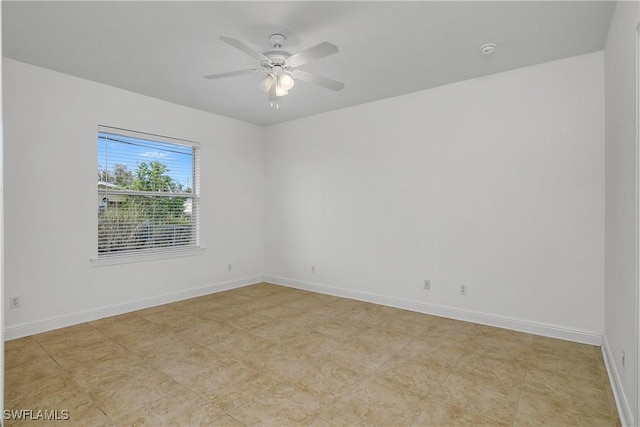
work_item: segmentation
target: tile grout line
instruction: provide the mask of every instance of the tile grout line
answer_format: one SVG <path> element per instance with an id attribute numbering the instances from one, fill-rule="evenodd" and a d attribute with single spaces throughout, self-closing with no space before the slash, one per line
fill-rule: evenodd
<path id="1" fill-rule="evenodd" d="M 59 366 L 69 380 L 72 381 L 76 388 L 86 396 L 95 406 L 99 411 L 103 413 L 106 418 L 115 426 L 118 426 L 115 422 L 104 410 L 85 388 L 80 385 L 71 375 L 68 370 L 59 363 L 55 358 L 43 345 L 37 338 L 37 336 L 32 337 L 38 345 L 51 359 L 55 363 Z M 92 327 L 86 322 L 79 325 L 87 325 L 88 327 Z M 108 336 L 107 339 L 111 340 Z"/>
<path id="2" fill-rule="evenodd" d="M 527 365 L 525 370 L 523 374 L 521 382 L 518 388 L 518 396 L 512 417 L 511 425 L 514 426 L 515 424 L 519 406 L 520 406 L 522 396 L 522 392 L 526 381 L 527 374 L 529 370 L 531 362 L 533 350 L 533 344 L 535 340 L 535 336 L 529 345 L 529 350 L 527 356 Z"/>

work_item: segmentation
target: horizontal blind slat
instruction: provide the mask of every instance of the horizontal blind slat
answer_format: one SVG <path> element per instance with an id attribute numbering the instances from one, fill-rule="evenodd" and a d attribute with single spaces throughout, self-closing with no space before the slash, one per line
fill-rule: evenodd
<path id="1" fill-rule="evenodd" d="M 185 139 L 166 136 L 155 134 L 136 131 L 115 127 L 103 125 L 98 125 L 98 132 L 110 134 L 130 137 L 138 139 L 156 141 L 179 145 L 188 145 L 194 147 L 199 147 L 201 143 Z"/>

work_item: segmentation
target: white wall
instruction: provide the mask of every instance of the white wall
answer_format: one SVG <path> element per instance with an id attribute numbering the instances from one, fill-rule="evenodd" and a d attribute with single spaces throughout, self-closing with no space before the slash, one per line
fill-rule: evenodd
<path id="1" fill-rule="evenodd" d="M 9 338 L 74 323 L 98 316 L 116 313 L 226 287 L 261 281 L 263 254 L 263 131 L 260 127 L 206 113 L 14 61 L 4 58 L 5 166 L 5 296 L 21 296 L 21 308 L 7 310 L 5 327 Z M 92 267 L 89 260 L 97 254 L 97 222 L 95 194 L 97 128 L 101 124 L 201 142 L 201 243 L 207 250 L 200 256 L 114 266 Z M 227 271 L 228 263 L 233 263 L 233 271 Z"/>
<path id="2" fill-rule="evenodd" d="M 0 413 L 4 413 L 4 307 L 4 266 L 4 240 L 3 187 L 4 180 L 0 178 Z M 2 67 L 0 67 L 0 177 L 4 176 L 3 175 L 3 117 L 2 102 L 3 98 L 2 91 Z M 0 59 L 2 56 L 2 4 L 0 1 Z"/>
<path id="3" fill-rule="evenodd" d="M 603 328 L 604 237 L 603 54 L 599 52 L 455 84 L 268 127 L 266 131 L 265 204 L 266 278 L 275 282 L 523 330 L 599 344 Z M 432 291 L 423 291 L 423 279 L 431 279 Z M 460 284 L 468 285 L 468 296 L 458 295 Z"/>
<path id="4" fill-rule="evenodd" d="M 636 105 L 636 27 L 639 22 L 640 10 L 639 2 L 618 2 L 612 21 L 605 50 L 606 138 L 606 252 L 605 271 L 606 275 L 605 298 L 605 347 L 611 375 L 617 383 L 615 389 L 622 415 L 628 425 L 638 425 L 637 402 L 637 372 L 638 358 L 636 344 L 638 339 L 636 330 L 638 297 L 636 279 L 636 265 L 638 255 L 636 251 L 637 222 L 636 209 L 637 180 L 636 123 L 638 113 Z M 622 351 L 626 351 L 626 367 L 622 366 Z"/>

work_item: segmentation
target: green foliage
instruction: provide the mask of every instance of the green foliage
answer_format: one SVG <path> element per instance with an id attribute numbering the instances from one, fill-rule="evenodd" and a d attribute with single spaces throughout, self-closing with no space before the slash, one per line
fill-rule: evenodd
<path id="1" fill-rule="evenodd" d="M 167 174 L 169 170 L 166 165 L 158 161 L 153 161 L 151 162 L 140 162 L 138 163 L 135 177 L 132 183 L 131 189 L 141 191 L 154 191 L 177 192 L 182 192 L 182 185 L 175 182 L 173 178 Z"/>
<path id="2" fill-rule="evenodd" d="M 190 198 L 172 196 L 162 197 L 127 195 L 124 201 L 109 204 L 99 215 L 99 252 L 109 252 L 144 248 L 148 241 L 161 240 L 168 246 L 179 246 L 191 243 L 191 212 L 185 212 L 185 203 Z M 191 191 L 174 180 L 167 172 L 171 172 L 166 165 L 158 161 L 138 163 L 135 172 L 129 171 L 125 165 L 115 165 L 113 172 L 99 171 L 98 179 L 115 184 L 118 190 L 127 190 L 166 193 L 174 193 Z"/>
<path id="3" fill-rule="evenodd" d="M 174 192 L 183 192 L 182 185 L 176 182 L 168 173 L 170 171 L 166 165 L 158 161 L 150 162 L 139 162 L 133 179 L 130 185 L 130 189 L 138 191 Z M 160 198 L 154 198 L 154 202 L 152 206 L 148 206 L 144 211 L 146 218 L 151 222 L 158 224 L 178 224 L 188 222 L 189 218 L 185 218 L 184 209 L 186 198 L 182 197 L 164 197 Z M 135 204 L 138 208 L 140 201 L 130 197 L 127 202 L 130 205 Z"/>
<path id="4" fill-rule="evenodd" d="M 133 175 L 132 171 L 129 171 L 127 166 L 123 164 L 115 164 L 113 171 L 109 171 L 106 169 L 98 169 L 98 181 L 101 181 L 116 185 L 119 189 L 132 189 L 133 181 Z"/>
<path id="5" fill-rule="evenodd" d="M 114 168 L 114 178 L 113 183 L 118 186 L 124 188 L 128 188 L 132 185 L 133 181 L 133 172 L 129 171 L 126 165 L 116 164 Z"/>

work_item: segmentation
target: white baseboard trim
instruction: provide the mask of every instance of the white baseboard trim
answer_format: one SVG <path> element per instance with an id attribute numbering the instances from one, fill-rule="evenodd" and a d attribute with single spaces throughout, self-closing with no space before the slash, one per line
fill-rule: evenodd
<path id="1" fill-rule="evenodd" d="M 623 388 L 622 383 L 614 362 L 614 358 L 605 335 L 603 338 L 602 351 L 603 357 L 611 386 L 618 411 L 621 423 L 624 426 L 632 426 L 636 425 L 629 403 Z"/>
<path id="2" fill-rule="evenodd" d="M 287 278 L 265 275 L 263 281 L 271 283 L 309 291 L 379 304 L 408 310 L 433 315 L 524 332 L 539 335 L 598 346 L 602 345 L 602 334 L 572 329 L 546 324 L 514 319 L 450 307 L 420 302 L 366 292 L 301 281 Z"/>
<path id="3" fill-rule="evenodd" d="M 201 287 L 130 302 L 22 324 L 4 327 L 4 340 L 14 339 L 112 316 L 191 298 L 250 285 L 264 281 L 284 286 L 384 305 L 449 318 L 567 340 L 594 345 L 602 345 L 602 336 L 598 334 L 539 323 L 525 321 L 454 308 L 371 293 L 306 282 L 275 276 L 262 276 L 258 275 L 231 281 L 212 284 Z"/>
<path id="4" fill-rule="evenodd" d="M 145 299 L 114 305 L 43 320 L 17 325 L 5 327 L 4 332 L 4 340 L 10 340 L 53 330 L 86 322 L 143 309 L 178 301 L 245 286 L 262 282 L 263 276 L 252 276 L 245 278 L 213 284 Z"/>

